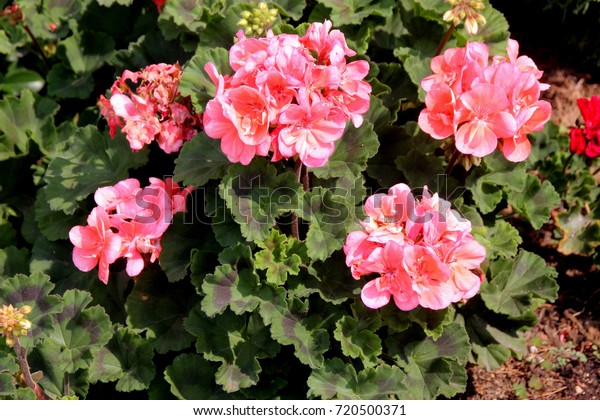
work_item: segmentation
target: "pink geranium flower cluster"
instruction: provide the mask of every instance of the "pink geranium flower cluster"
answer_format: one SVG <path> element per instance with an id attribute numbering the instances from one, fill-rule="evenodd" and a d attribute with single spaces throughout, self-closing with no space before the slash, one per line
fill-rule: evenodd
<path id="1" fill-rule="evenodd" d="M 177 152 L 182 146 L 183 142 L 191 139 L 202 127 L 201 116 L 193 113 L 190 98 L 181 96 L 179 90 L 179 84 L 182 74 L 181 67 L 177 64 L 172 65 L 162 63 L 148 66 L 138 72 L 124 71 L 123 75 L 117 79 L 111 88 L 110 100 L 102 95 L 98 102 L 102 114 L 108 121 L 111 138 L 115 136 L 117 126 L 124 132 L 132 150 L 140 150 L 146 145 L 156 140 L 161 149 L 168 153 Z M 130 86 L 136 86 L 134 91 Z"/>
<path id="2" fill-rule="evenodd" d="M 363 123 L 362 115 L 369 109 L 371 86 L 363 80 L 369 70 L 369 64 L 363 59 L 348 63 L 346 57 L 355 56 L 355 52 L 348 48 L 343 33 L 338 30 L 331 30 L 331 21 L 311 24 L 304 37 L 288 34 L 274 36 L 271 31 L 266 38 L 246 38 L 241 30 L 237 35 L 238 41 L 230 50 L 230 65 L 235 73 L 231 76 L 219 74 L 215 65 L 209 62 L 204 68 L 216 85 L 216 97 L 207 103 L 203 121 L 206 134 L 214 139 L 221 139 L 221 148 L 230 161 L 248 164 L 255 155 L 265 156 L 272 152 L 273 161 L 296 156 L 308 167 L 320 167 L 326 163 L 334 150 L 336 141 L 342 137 L 348 119 L 357 127 Z"/>
<path id="3" fill-rule="evenodd" d="M 570 152 L 581 155 L 585 154 L 588 158 L 594 158 L 600 156 L 600 97 L 594 95 L 589 98 L 578 98 L 577 103 L 584 120 L 584 127 L 574 127 L 570 129 Z"/>
<path id="4" fill-rule="evenodd" d="M 369 281 L 362 289 L 361 298 L 366 306 L 375 309 L 386 305 L 392 298 L 399 309 L 407 311 L 419 306 L 437 310 L 448 307 L 451 303 L 472 297 L 478 292 L 484 275 L 479 268 L 486 255 L 484 247 L 471 236 L 471 224 L 452 210 L 449 202 L 429 193 L 425 187 L 422 198 L 417 201 L 407 184 L 394 185 L 386 194 L 376 194 L 368 198 L 364 207 L 369 218 L 362 223 L 363 230 L 351 232 L 348 236 L 344 248 L 347 263 L 355 279 L 375 273 L 377 277 Z"/>
<path id="5" fill-rule="evenodd" d="M 74 226 L 69 233 L 69 238 L 74 246 L 73 261 L 77 268 L 85 272 L 91 271 L 94 267 L 99 266 L 98 275 L 101 281 L 107 284 L 109 275 L 109 265 L 121 258 L 127 258 L 126 272 L 129 276 L 137 276 L 145 266 L 145 260 L 153 262 L 160 256 L 161 248 L 160 239 L 172 221 L 173 215 L 186 210 L 186 199 L 190 192 L 190 188 L 181 189 L 170 177 L 163 181 L 157 178 L 150 178 L 150 185 L 142 189 L 138 180 L 133 178 L 121 181 L 113 186 L 98 188 L 94 197 L 97 205 L 87 218 L 87 226 Z"/>
<path id="6" fill-rule="evenodd" d="M 421 129 L 437 139 L 444 139 L 454 134 L 456 147 L 460 153 L 481 157 L 491 154 L 496 148 L 500 149 L 509 161 L 517 162 L 525 160 L 530 155 L 531 145 L 526 134 L 541 130 L 551 116 L 551 104 L 539 99 L 541 91 L 548 89 L 549 85 L 538 82 L 543 73 L 528 56 L 518 56 L 519 44 L 511 38 L 508 42 L 507 56 L 494 56 L 490 65 L 488 49 L 485 44 L 477 42 L 468 43 L 464 48 L 451 48 L 431 61 L 432 75 L 422 80 L 421 85 L 427 93 L 425 100 L 426 108 L 421 113 L 418 120 Z"/>

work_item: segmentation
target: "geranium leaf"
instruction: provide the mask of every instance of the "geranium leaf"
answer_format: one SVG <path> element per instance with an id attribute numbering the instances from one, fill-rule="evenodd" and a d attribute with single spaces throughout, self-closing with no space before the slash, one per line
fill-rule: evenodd
<path id="1" fill-rule="evenodd" d="M 210 49 L 201 47 L 189 61 L 183 71 L 183 75 L 179 87 L 180 91 L 183 96 L 190 96 L 197 112 L 203 111 L 207 102 L 215 96 L 216 90 L 215 85 L 203 68 L 209 62 L 213 62 L 221 75 L 229 75 L 232 71 L 229 62 L 229 54 L 227 50 L 223 48 L 214 48 Z"/>
<path id="2" fill-rule="evenodd" d="M 182 182 L 187 186 L 201 187 L 211 179 L 217 179 L 221 178 L 226 174 L 227 170 L 232 164 L 221 150 L 219 141 L 208 137 L 204 132 L 200 132 L 183 146 L 176 161 L 174 176 L 174 180 L 178 182 Z"/>
<path id="3" fill-rule="evenodd" d="M 409 319 L 421 326 L 426 335 L 436 340 L 442 335 L 446 326 L 454 320 L 455 311 L 453 306 L 449 306 L 448 308 L 440 310 L 432 310 L 419 306 L 408 313 Z"/>
<path id="4" fill-rule="evenodd" d="M 7 96 L 0 100 L 0 161 L 13 157 L 25 155 L 29 152 L 29 139 L 39 142 L 54 129 L 53 115 L 58 111 L 58 105 L 50 99 L 38 97 L 29 90 L 24 90 L 19 98 Z"/>
<path id="5" fill-rule="evenodd" d="M 255 159 L 247 166 L 237 164 L 230 167 L 220 186 L 219 194 L 224 199 L 234 218 L 240 225 L 243 236 L 250 241 L 265 241 L 269 236 L 270 230 L 275 223 L 275 218 L 292 210 L 297 210 L 303 194 L 302 188 L 290 170 L 278 175 L 275 167 L 263 159 Z"/>
<path id="6" fill-rule="evenodd" d="M 335 339 L 341 343 L 341 347 L 344 355 L 354 358 L 360 358 L 365 367 L 370 367 L 375 366 L 382 351 L 381 341 L 378 335 L 369 329 L 362 325 L 361 321 L 349 316 L 345 316 L 336 322 L 336 328 L 334 332 Z"/>
<path id="7" fill-rule="evenodd" d="M 316 187 L 309 192 L 305 194 L 302 209 L 301 217 L 310 223 L 306 238 L 306 243 L 308 255 L 311 259 L 325 260 L 335 251 L 342 248 L 345 242 L 349 227 L 355 223 L 354 216 L 354 204 L 346 201 L 344 197 L 338 195 L 334 195 L 330 190 L 326 190 L 320 187 Z"/>
<path id="8" fill-rule="evenodd" d="M 61 239 L 68 239 L 68 235 L 71 228 L 76 225 L 86 225 L 86 216 L 82 211 L 77 211 L 72 214 L 67 214 L 61 211 L 54 211 L 51 209 L 46 196 L 46 188 L 41 188 L 37 190 L 35 205 L 35 219 L 41 232 L 48 240 L 53 241 Z"/>
<path id="9" fill-rule="evenodd" d="M 102 32 L 91 32 L 87 31 L 77 32 L 63 40 L 58 45 L 58 55 L 64 57 L 74 73 L 79 75 L 90 74 L 101 67 L 111 56 L 114 52 L 115 48 L 115 43 L 112 37 Z"/>
<path id="10" fill-rule="evenodd" d="M 16 388 L 14 382 L 14 377 L 10 373 L 0 372 L 0 396 L 10 396 L 16 394 Z"/>
<path id="11" fill-rule="evenodd" d="M 128 297 L 125 307 L 128 315 L 127 322 L 130 327 L 139 330 L 146 330 L 146 338 L 150 339 L 157 352 L 165 354 L 169 351 L 179 351 L 189 346 L 194 338 L 184 330 L 183 323 L 192 307 L 197 303 L 199 299 L 192 286 L 186 282 L 179 282 L 175 284 L 167 282 L 165 278 L 153 272 L 144 272 L 136 281 L 133 289 Z"/>
<path id="12" fill-rule="evenodd" d="M 46 196 L 52 210 L 61 210 L 68 214 L 73 214 L 79 206 L 78 202 L 82 200 L 102 186 L 113 185 L 122 180 L 128 178 L 128 170 L 136 168 L 146 163 L 147 155 L 146 151 L 133 152 L 121 134 L 114 139 L 110 139 L 107 132 L 102 136 L 94 126 L 87 126 L 78 129 L 75 133 L 72 145 L 61 157 L 57 157 L 50 162 L 44 179 L 47 183 Z"/>
<path id="13" fill-rule="evenodd" d="M 371 122 L 365 121 L 359 128 L 355 128 L 353 124 L 348 124 L 343 136 L 337 143 L 333 154 L 325 165 L 319 168 L 312 168 L 311 170 L 317 177 L 321 178 L 358 177 L 366 168 L 368 159 L 374 156 L 377 152 L 379 144 Z"/>
<path id="14" fill-rule="evenodd" d="M 227 392 L 233 392 L 256 384 L 261 368 L 258 359 L 268 357 L 273 357 L 279 352 L 279 345 L 272 340 L 268 330 L 257 315 L 251 316 L 248 321 L 243 317 L 235 315 L 229 310 L 210 319 L 205 316 L 200 308 L 196 306 L 186 323 L 186 329 L 198 338 L 196 342 L 196 350 L 203 353 L 206 359 L 222 363 L 215 376 L 216 381 Z"/>
<path id="15" fill-rule="evenodd" d="M 169 229 L 166 231 L 161 240 L 161 244 L 163 248 L 160 257 L 160 264 L 167 276 L 169 282 L 174 282 L 179 281 L 185 278 L 191 263 L 192 255 L 200 252 L 204 258 L 210 259 L 214 260 L 220 248 L 213 235 L 210 225 L 203 223 L 197 219 L 195 213 L 198 203 L 194 201 L 198 196 L 192 194 L 193 202 L 187 213 L 180 213 L 175 216 Z"/>
<path id="16" fill-rule="evenodd" d="M 372 15 L 382 17 L 391 16 L 393 4 L 395 3 L 391 0 L 371 0 L 364 2 L 357 2 L 353 0 L 318 0 L 318 2 L 331 9 L 330 17 L 335 26 L 355 24 L 360 24 L 366 18 Z"/>
<path id="17" fill-rule="evenodd" d="M 45 79 L 38 73 L 32 70 L 20 68 L 9 70 L 1 79 L 0 90 L 1 90 L 10 94 L 16 95 L 20 94 L 23 90 L 30 90 L 37 93 L 45 86 Z"/>
<path id="18" fill-rule="evenodd" d="M 465 391 L 467 375 L 464 366 L 470 349 L 468 336 L 465 328 L 455 322 L 445 327 L 442 335 L 436 340 L 430 337 L 419 340 L 411 341 L 409 337 L 402 333 L 397 336 L 393 335 L 388 340 L 389 351 L 393 354 L 398 354 L 397 362 L 399 366 L 405 370 L 406 376 L 403 382 L 407 387 L 405 393 L 400 394 L 401 398 L 418 399 L 432 399 L 438 396 L 451 397 L 457 393 Z"/>
<path id="19" fill-rule="evenodd" d="M 489 280 L 482 283 L 481 290 L 481 295 L 488 308 L 496 312 L 508 315 L 513 318 L 518 318 L 526 316 L 534 310 L 540 304 L 533 298 L 539 298 L 552 301 L 557 297 L 558 286 L 555 280 L 557 273 L 552 267 L 548 266 L 542 258 L 535 254 L 522 250 L 514 259 L 501 259 L 494 261 L 491 265 L 491 276 Z"/>
<path id="20" fill-rule="evenodd" d="M 18 274 L 12 277 L 7 278 L 3 277 L 0 282 L 0 302 L 7 305 L 12 304 L 15 308 L 20 308 L 26 305 L 31 306 L 32 310 L 26 317 L 32 323 L 32 327 L 26 336 L 20 337 L 22 347 L 30 347 L 52 330 L 52 325 L 53 321 L 51 315 L 62 311 L 63 305 L 62 300 L 59 296 L 50 294 L 54 287 L 49 276 L 36 272 L 29 276 L 22 274 Z"/>
<path id="21" fill-rule="evenodd" d="M 526 166 L 523 164 L 516 165 L 499 156 L 497 152 L 484 158 L 485 166 L 481 166 L 471 172 L 466 181 L 466 185 L 471 193 L 476 204 L 480 212 L 483 214 L 491 213 L 503 198 L 503 188 L 509 188 L 515 194 L 522 192 L 526 185 Z"/>
<path id="22" fill-rule="evenodd" d="M 191 354 L 185 353 L 178 356 L 174 359 L 172 364 L 167 367 L 164 374 L 166 380 L 170 385 L 170 390 L 178 399 L 197 400 L 220 399 L 226 398 L 226 394 L 220 389 L 215 386 L 214 380 L 216 369 L 211 363 L 198 354 Z"/>
<path id="23" fill-rule="evenodd" d="M 273 229 L 268 239 L 258 245 L 263 249 L 255 254 L 255 264 L 257 269 L 262 270 L 266 270 L 266 281 L 276 285 L 281 285 L 285 283 L 289 274 L 295 275 L 299 273 L 300 265 L 308 259 L 306 252 L 306 248 L 304 244 L 292 238 L 286 236 Z"/>
<path id="24" fill-rule="evenodd" d="M 325 361 L 320 369 L 313 371 L 308 379 L 309 397 L 320 397 L 326 399 L 363 399 L 367 400 L 380 399 L 387 399 L 403 392 L 405 375 L 397 366 L 383 365 L 367 368 L 357 373 L 352 365 L 344 362 L 340 359 L 336 358 Z"/>
<path id="25" fill-rule="evenodd" d="M 58 351 L 57 367 L 67 373 L 73 373 L 79 369 L 88 368 L 92 358 L 91 351 L 94 347 L 100 347 L 106 344 L 112 336 L 112 325 L 104 309 L 99 306 L 87 307 L 92 300 L 90 292 L 72 289 L 65 292 L 63 296 L 63 311 L 52 316 L 56 321 L 54 331 L 49 334 L 49 341 L 53 343 Z"/>
<path id="26" fill-rule="evenodd" d="M 135 332 L 126 327 L 118 327 L 113 336 L 105 347 L 95 353 L 95 358 L 89 370 L 90 374 L 90 381 L 94 382 L 98 380 L 105 382 L 117 380 L 115 387 L 117 391 L 127 392 L 147 389 L 155 375 L 155 367 L 152 359 L 154 353 L 152 343 Z"/>
<path id="27" fill-rule="evenodd" d="M 517 252 L 519 244 L 523 241 L 517 229 L 507 222 L 502 220 L 495 222 L 493 226 L 489 227 L 482 226 L 474 227 L 472 232 L 475 239 L 486 248 L 486 257 L 489 262 L 499 257 L 504 258 L 510 258 L 515 256 Z"/>
<path id="28" fill-rule="evenodd" d="M 600 221 L 594 218 L 592 214 L 588 214 L 584 212 L 581 205 L 577 204 L 569 209 L 569 211 L 559 213 L 555 218 L 556 225 L 562 235 L 561 239 L 558 246 L 558 250 L 565 255 L 575 254 L 582 255 L 592 255 L 600 244 Z"/>
<path id="29" fill-rule="evenodd" d="M 560 197 L 550 182 L 545 180 L 542 184 L 536 175 L 531 174 L 527 174 L 525 186 L 521 193 L 508 194 L 508 203 L 512 205 L 515 211 L 523 215 L 531 224 L 534 229 L 538 229 L 550 219 L 550 213 L 551 209 L 557 207 L 560 203 Z"/>
<path id="30" fill-rule="evenodd" d="M 81 74 L 77 74 L 63 64 L 59 63 L 54 65 L 47 75 L 48 83 L 48 95 L 58 98 L 70 98 L 87 99 L 92 92 L 94 87 L 94 81 L 92 75 L 88 73 Z"/>
<path id="31" fill-rule="evenodd" d="M 29 275 L 29 261 L 30 257 L 28 248 L 18 248 L 14 246 L 10 246 L 0 250 L 0 277 L 9 277 L 18 274 L 22 274 Z"/>

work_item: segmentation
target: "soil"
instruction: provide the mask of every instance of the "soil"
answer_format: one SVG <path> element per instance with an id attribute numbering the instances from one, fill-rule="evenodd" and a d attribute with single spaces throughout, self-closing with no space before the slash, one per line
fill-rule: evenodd
<path id="1" fill-rule="evenodd" d="M 467 390 L 459 399 L 526 399 L 551 400 L 600 399 L 600 267 L 593 264 L 591 259 L 574 255 L 566 257 L 558 252 L 550 239 L 553 227 L 551 223 L 524 240 L 524 246 L 543 256 L 549 264 L 555 267 L 559 273 L 559 298 L 553 304 L 546 304 L 537 311 L 539 323 L 527 335 L 528 354 L 520 360 L 511 358 L 497 370 L 490 372 L 477 365 L 468 365 L 469 380 Z M 581 114 L 576 104 L 577 98 L 600 95 L 600 84 L 591 83 L 591 76 L 549 61 L 547 55 L 536 57 L 533 53 L 523 52 L 531 56 L 545 72 L 543 80 L 552 87 L 542 95 L 553 104 L 553 121 L 566 127 L 574 126 Z M 539 65 L 544 59 L 550 66 Z"/>

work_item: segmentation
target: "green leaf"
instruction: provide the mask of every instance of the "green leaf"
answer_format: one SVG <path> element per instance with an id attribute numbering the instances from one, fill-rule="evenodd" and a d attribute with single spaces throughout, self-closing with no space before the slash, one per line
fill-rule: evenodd
<path id="1" fill-rule="evenodd" d="M 486 257 L 489 262 L 497 258 L 510 258 L 515 256 L 518 250 L 518 246 L 523 241 L 517 229 L 507 222 L 499 219 L 492 227 L 474 227 L 472 232 L 475 239 L 486 248 Z"/>
<path id="2" fill-rule="evenodd" d="M 277 175 L 275 166 L 262 159 L 255 159 L 247 166 L 237 164 L 230 167 L 220 186 L 219 194 L 224 199 L 234 218 L 240 225 L 243 236 L 250 241 L 263 241 L 269 238 L 270 230 L 274 225 L 276 217 L 292 210 L 297 210 L 303 194 L 302 186 L 296 181 L 294 173 L 290 171 Z"/>
<path id="3" fill-rule="evenodd" d="M 364 282 L 355 280 L 351 275 L 351 272 L 345 263 L 345 254 L 341 251 L 337 251 L 331 257 L 324 261 L 313 261 L 308 268 L 310 275 L 309 279 L 303 279 L 303 284 L 308 288 L 314 288 L 324 300 L 335 304 L 339 304 L 349 299 L 355 299 L 360 296 L 360 292 Z"/>
<path id="4" fill-rule="evenodd" d="M 574 254 L 590 256 L 595 252 L 600 243 L 600 221 L 592 217 L 592 214 L 586 214 L 583 210 L 581 205 L 578 204 L 570 208 L 568 212 L 561 212 L 555 219 L 556 225 L 563 235 L 558 246 L 559 252 L 566 255 Z"/>
<path id="5" fill-rule="evenodd" d="M 406 371 L 406 376 L 403 382 L 406 387 L 406 392 L 401 394 L 401 398 L 416 399 L 433 399 L 439 396 L 452 397 L 457 393 L 465 391 L 467 375 L 464 367 L 470 349 L 468 336 L 466 330 L 460 324 L 454 323 L 447 326 L 441 336 L 436 340 L 429 338 L 412 341 L 403 334 L 393 335 L 388 340 L 389 352 L 398 354 L 397 363 Z"/>
<path id="6" fill-rule="evenodd" d="M 21 68 L 15 68 L 6 73 L 1 79 L 0 90 L 10 94 L 16 95 L 20 94 L 23 90 L 30 90 L 37 93 L 44 87 L 45 81 L 40 74 L 32 70 Z"/>
<path id="7" fill-rule="evenodd" d="M 485 166 L 481 166 L 471 172 L 466 181 L 466 186 L 471 192 L 474 200 L 479 210 L 483 214 L 491 213 L 503 198 L 503 188 L 510 189 L 514 195 L 519 195 L 525 189 L 527 178 L 525 164 L 515 164 L 508 161 L 496 151 L 495 153 L 484 158 Z"/>
<path id="8" fill-rule="evenodd" d="M 366 168 L 368 159 L 374 156 L 377 152 L 379 144 L 371 122 L 365 121 L 359 128 L 355 128 L 353 124 L 348 124 L 343 136 L 337 143 L 334 152 L 325 165 L 319 168 L 312 168 L 311 170 L 318 178 L 347 177 L 358 177 Z"/>
<path id="9" fill-rule="evenodd" d="M 402 393 L 405 388 L 404 381 L 406 375 L 397 367 L 383 364 L 376 367 L 369 367 L 357 373 L 353 366 L 343 362 L 340 358 L 326 360 L 322 367 L 312 372 L 308 379 L 309 397 L 320 397 L 326 399 L 342 399 L 363 400 L 386 399 Z"/>
<path id="10" fill-rule="evenodd" d="M 345 0 L 318 0 L 318 2 L 331 9 L 330 17 L 335 26 L 354 24 L 360 24 L 366 18 L 373 15 L 374 16 L 386 17 L 391 16 L 393 4 L 395 3 L 391 0 L 369 0 L 365 1 Z"/>
<path id="11" fill-rule="evenodd" d="M 115 45 L 113 38 L 106 34 L 101 32 L 94 32 L 85 31 L 75 33 L 58 44 L 58 55 L 65 58 L 73 72 L 79 75 L 86 74 L 90 74 L 101 67 L 110 57 L 114 53 Z"/>
<path id="12" fill-rule="evenodd" d="M 100 306 L 87 307 L 92 299 L 91 294 L 86 291 L 72 289 L 65 292 L 63 296 L 63 311 L 52 316 L 56 321 L 54 330 L 49 335 L 49 340 L 58 351 L 56 362 L 58 368 L 68 373 L 73 373 L 79 369 L 84 369 L 88 367 L 91 361 L 91 348 L 100 347 L 106 344 L 112 336 L 112 326 L 108 316 Z"/>
<path id="13" fill-rule="evenodd" d="M 127 392 L 147 389 L 155 375 L 155 367 L 153 361 L 153 344 L 128 328 L 118 327 L 113 336 L 106 346 L 98 352 L 90 368 L 90 381 L 94 382 L 98 380 L 105 382 L 118 380 L 115 387 L 117 391 Z"/>
<path id="14" fill-rule="evenodd" d="M 496 326 L 482 316 L 473 313 L 465 322 L 465 326 L 470 338 L 472 348 L 475 355 L 475 362 L 483 366 L 489 371 L 499 368 L 508 358 L 512 353 L 517 357 L 523 357 L 527 352 L 524 332 L 519 330 L 520 325 L 516 325 L 504 319 L 498 322 Z"/>
<path id="15" fill-rule="evenodd" d="M 13 376 L 11 374 L 7 373 L 0 372 L 0 396 L 11 396 L 16 393 L 16 389 Z"/>
<path id="16" fill-rule="evenodd" d="M 443 333 L 446 326 L 453 322 L 455 311 L 453 306 L 449 306 L 448 308 L 440 310 L 432 310 L 419 306 L 408 313 L 409 319 L 418 324 L 422 327 L 427 336 L 437 340 Z"/>
<path id="17" fill-rule="evenodd" d="M 344 355 L 354 358 L 360 358 L 365 367 L 372 367 L 378 364 L 378 358 L 381 354 L 382 350 L 381 340 L 375 333 L 381 325 L 381 318 L 378 312 L 366 309 L 363 304 L 354 304 L 352 307 L 353 316 L 345 316 L 339 319 L 336 323 L 336 328 L 334 332 L 334 338 L 340 342 Z"/>
<path id="18" fill-rule="evenodd" d="M 357 222 L 353 218 L 354 210 L 354 205 L 348 202 L 342 197 L 320 187 L 316 187 L 304 195 L 301 217 L 310 223 L 306 238 L 306 243 L 308 255 L 311 259 L 324 260 L 328 258 L 333 252 L 343 247 L 350 226 Z"/>
<path id="19" fill-rule="evenodd" d="M 11 304 L 15 307 L 20 308 L 26 305 L 32 306 L 32 311 L 25 317 L 32 323 L 32 327 L 26 336 L 20 337 L 22 347 L 30 347 L 41 338 L 45 337 L 52 327 L 52 319 L 51 314 L 57 313 L 62 311 L 62 301 L 59 296 L 50 294 L 54 287 L 48 276 L 40 273 L 34 273 L 29 276 L 22 274 L 18 274 L 13 277 L 7 278 L 1 278 L 0 285 L 0 302 L 7 305 Z"/>
<path id="20" fill-rule="evenodd" d="M 95 126 L 86 126 L 75 131 L 73 144 L 63 155 L 52 160 L 49 165 L 44 178 L 47 184 L 46 191 L 46 196 L 52 210 L 61 210 L 67 214 L 73 214 L 79 206 L 79 201 L 83 200 L 100 187 L 115 184 L 119 181 L 128 178 L 128 170 L 136 168 L 146 163 L 147 155 L 146 151 L 133 152 L 122 135 L 113 140 L 108 137 L 108 133 L 100 134 Z"/>
<path id="21" fill-rule="evenodd" d="M 37 190 L 35 205 L 35 219 L 41 232 L 48 240 L 53 241 L 61 239 L 68 239 L 69 232 L 72 227 L 78 225 L 86 225 L 86 216 L 83 212 L 79 211 L 69 215 L 61 211 L 52 211 L 48 202 L 46 195 L 46 189 L 41 188 Z"/>
<path id="22" fill-rule="evenodd" d="M 214 274 L 207 275 L 202 283 L 202 290 L 205 296 L 202 301 L 202 308 L 205 313 L 210 316 L 221 313 L 228 307 L 237 314 L 253 311 L 259 305 L 258 291 L 260 286 L 258 277 L 252 269 L 246 268 L 240 269 L 229 264 L 225 264 L 216 268 Z"/>
<path id="23" fill-rule="evenodd" d="M 182 182 L 187 186 L 193 186 L 198 187 L 202 186 L 212 179 L 220 179 L 226 174 L 227 170 L 232 164 L 220 149 L 220 141 L 208 137 L 204 132 L 200 132 L 189 141 L 184 144 L 176 161 L 174 176 L 174 180 L 178 182 Z"/>
<path id="24" fill-rule="evenodd" d="M 196 350 L 203 353 L 205 358 L 212 361 L 222 362 L 215 376 L 216 381 L 227 392 L 232 392 L 255 385 L 258 381 L 258 376 L 262 369 L 257 359 L 276 356 L 280 346 L 271 339 L 269 331 L 256 314 L 250 317 L 248 321 L 243 317 L 234 315 L 230 310 L 210 319 L 203 315 L 201 308 L 196 307 L 191 313 L 185 324 L 187 330 L 197 337 Z"/>
<path id="25" fill-rule="evenodd" d="M 296 21 L 298 21 L 302 18 L 303 12 L 306 7 L 306 0 L 279 0 L 271 6 L 278 8 L 279 12 L 284 14 Z"/>
<path id="26" fill-rule="evenodd" d="M 22 274 L 29 275 L 29 252 L 27 248 L 18 248 L 14 246 L 10 246 L 0 250 L 0 276 L 5 277 L 13 276 L 17 274 Z"/>
<path id="27" fill-rule="evenodd" d="M 172 364 L 167 367 L 164 374 L 166 380 L 170 385 L 170 390 L 178 399 L 197 400 L 220 399 L 224 398 L 223 392 L 215 386 L 214 378 L 216 370 L 211 364 L 200 355 L 196 354 L 181 354 L 174 359 Z"/>
<path id="28" fill-rule="evenodd" d="M 232 71 L 229 64 L 229 54 L 227 50 L 223 48 L 216 48 L 210 49 L 201 47 L 190 60 L 183 70 L 183 75 L 179 85 L 180 92 L 184 96 L 190 96 L 197 112 L 203 111 L 206 104 L 210 99 L 214 98 L 216 91 L 215 85 L 203 68 L 207 63 L 211 62 L 215 64 L 219 74 L 226 75 L 230 74 Z"/>
<path id="29" fill-rule="evenodd" d="M 137 330 L 146 330 L 146 337 L 151 341 L 158 353 L 166 353 L 171 350 L 178 351 L 188 347 L 194 339 L 183 329 L 183 323 L 191 309 L 199 300 L 192 286 L 186 282 L 174 284 L 167 282 L 165 278 L 152 272 L 143 273 L 136 281 L 134 287 L 129 296 L 125 307 L 128 315 L 127 324 Z"/>
<path id="30" fill-rule="evenodd" d="M 555 280 L 557 273 L 554 268 L 548 266 L 542 258 L 535 254 L 522 250 L 514 259 L 501 259 L 494 261 L 491 265 L 491 273 L 490 280 L 482 283 L 481 290 L 481 295 L 487 307 L 496 312 L 515 318 L 526 316 L 542 303 L 533 298 L 553 301 L 557 296 L 558 285 Z"/>
<path id="31" fill-rule="evenodd" d="M 534 229 L 540 229 L 550 218 L 550 211 L 560 204 L 560 197 L 550 182 L 546 179 L 542 184 L 536 175 L 531 174 L 527 174 L 525 186 L 521 194 L 508 194 L 508 203 L 512 205 L 516 211 L 524 216 L 531 224 Z"/>
<path id="32" fill-rule="evenodd" d="M 89 73 L 77 74 L 62 64 L 60 63 L 54 65 L 47 75 L 48 81 L 48 95 L 58 98 L 70 98 L 87 99 L 93 91 L 94 85 L 93 77 Z"/>
<path id="33" fill-rule="evenodd" d="M 281 285 L 285 283 L 289 274 L 295 275 L 299 273 L 301 264 L 307 260 L 305 245 L 295 239 L 279 233 L 277 230 L 273 229 L 269 238 L 265 241 L 258 244 L 263 249 L 255 254 L 255 264 L 257 269 L 262 270 L 266 270 L 266 282 L 277 285 Z"/>
<path id="34" fill-rule="evenodd" d="M 169 282 L 176 282 L 185 278 L 191 263 L 192 256 L 199 253 L 198 258 L 203 258 L 209 260 L 214 260 L 220 248 L 214 237 L 210 225 L 203 223 L 197 218 L 195 212 L 197 203 L 194 199 L 191 208 L 187 213 L 180 213 L 175 215 L 171 225 L 161 239 L 162 251 L 160 257 L 160 263 L 161 267 L 166 273 Z"/>
<path id="35" fill-rule="evenodd" d="M 54 129 L 53 116 L 58 111 L 58 105 L 52 100 L 35 95 L 29 90 L 24 90 L 19 98 L 7 96 L 0 100 L 0 161 L 29 154 L 29 139 L 41 142 L 44 137 L 50 135 Z"/>

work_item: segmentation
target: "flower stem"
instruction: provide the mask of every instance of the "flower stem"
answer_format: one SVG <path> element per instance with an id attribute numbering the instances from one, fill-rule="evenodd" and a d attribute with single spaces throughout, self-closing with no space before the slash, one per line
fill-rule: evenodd
<path id="1" fill-rule="evenodd" d="M 592 173 L 592 177 L 593 176 L 597 175 L 600 171 L 600 166 Z"/>
<path id="2" fill-rule="evenodd" d="M 455 165 L 460 153 L 458 149 L 454 149 L 445 171 L 446 176 L 449 176 L 453 169 Z"/>
<path id="3" fill-rule="evenodd" d="M 442 51 L 446 44 L 449 40 L 456 27 L 453 23 L 451 23 L 449 28 L 444 35 L 437 48 L 434 54 L 434 56 L 436 56 L 440 55 Z"/>
<path id="4" fill-rule="evenodd" d="M 47 68 L 48 66 L 49 68 L 49 63 L 47 58 L 42 48 L 37 39 L 32 32 L 27 24 L 23 24 L 23 27 L 32 41 L 34 45 L 39 52 L 43 61 Z"/>
<path id="5" fill-rule="evenodd" d="M 17 357 L 26 385 L 34 391 L 38 400 L 45 400 L 49 399 L 46 395 L 36 383 L 33 379 L 31 373 L 27 358 L 26 350 L 20 344 L 18 337 L 14 337 L 14 347 Z"/>

